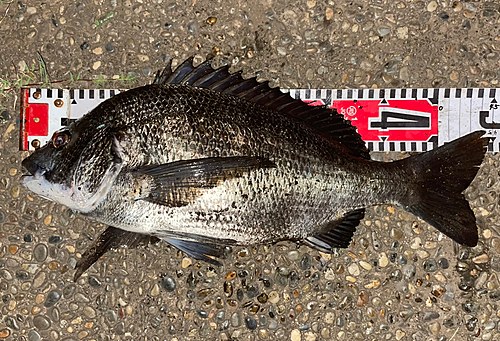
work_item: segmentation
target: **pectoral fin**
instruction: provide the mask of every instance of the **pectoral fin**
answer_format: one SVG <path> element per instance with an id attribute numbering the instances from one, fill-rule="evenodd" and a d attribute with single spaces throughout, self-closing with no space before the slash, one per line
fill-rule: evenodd
<path id="1" fill-rule="evenodd" d="M 148 189 L 138 199 L 148 201 L 154 203 L 171 207 L 179 207 L 184 206 L 192 202 L 202 194 L 204 190 L 215 187 L 227 180 L 241 176 L 252 170 L 264 168 L 270 168 L 275 167 L 275 164 L 267 159 L 258 157 L 236 156 L 238 157 L 219 157 L 199 159 L 185 160 L 160 165 L 143 167 L 137 170 L 138 177 L 145 175 L 151 178 L 151 182 Z"/>

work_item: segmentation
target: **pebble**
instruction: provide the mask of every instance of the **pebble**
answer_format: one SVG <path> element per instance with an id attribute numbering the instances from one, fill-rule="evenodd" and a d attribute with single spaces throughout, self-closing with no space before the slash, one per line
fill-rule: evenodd
<path id="1" fill-rule="evenodd" d="M 384 36 L 388 35 L 391 31 L 391 28 L 383 26 L 382 26 L 377 29 L 379 30 L 377 30 L 380 36 Z"/>
<path id="2" fill-rule="evenodd" d="M 368 262 L 362 261 L 360 261 L 359 264 L 362 268 L 369 271 L 370 270 L 372 270 L 372 264 L 371 266 Z"/>
<path id="3" fill-rule="evenodd" d="M 403 331 L 398 329 L 396 332 L 396 339 L 399 340 L 400 340 L 407 334 Z"/>
<path id="4" fill-rule="evenodd" d="M 434 335 L 438 335 L 441 329 L 441 324 L 438 322 L 433 322 L 429 325 L 429 329 Z"/>
<path id="5" fill-rule="evenodd" d="M 378 261 L 378 265 L 383 268 L 385 267 L 389 264 L 389 260 L 385 252 L 382 252 L 379 257 Z"/>
<path id="6" fill-rule="evenodd" d="M 449 267 L 449 261 L 445 258 L 440 258 L 438 262 L 439 266 L 443 269 L 448 269 Z"/>
<path id="7" fill-rule="evenodd" d="M 105 50 L 109 53 L 113 53 L 115 50 L 115 48 L 112 42 L 108 42 L 105 46 Z"/>
<path id="8" fill-rule="evenodd" d="M 489 260 L 489 256 L 486 254 L 482 254 L 478 256 L 477 256 L 472 259 L 473 262 L 477 264 L 483 264 L 488 262 Z"/>
<path id="9" fill-rule="evenodd" d="M 348 270 L 350 274 L 354 276 L 358 276 L 360 274 L 360 270 L 358 265 L 356 263 L 352 263 L 348 266 Z"/>
<path id="10" fill-rule="evenodd" d="M 98 279 L 94 276 L 89 276 L 88 278 L 88 282 L 91 287 L 97 288 L 101 286 L 102 285 L 99 279 Z"/>
<path id="11" fill-rule="evenodd" d="M 432 12 L 436 10 L 438 5 L 436 1 L 431 1 L 427 6 L 427 11 Z"/>
<path id="12" fill-rule="evenodd" d="M 50 320 L 45 316 L 41 315 L 38 315 L 33 318 L 33 324 L 37 329 L 42 330 L 46 330 L 50 328 L 51 324 Z"/>
<path id="13" fill-rule="evenodd" d="M 168 276 L 166 277 L 164 277 L 161 282 L 161 286 L 165 291 L 169 292 L 173 292 L 176 288 L 176 283 L 174 279 L 172 277 Z"/>
<path id="14" fill-rule="evenodd" d="M 39 341 L 41 340 L 41 336 L 40 335 L 37 331 L 33 330 L 31 330 L 28 334 L 28 341 Z"/>
<path id="15" fill-rule="evenodd" d="M 269 301 L 270 302 L 274 304 L 278 303 L 280 298 L 279 297 L 278 293 L 276 291 L 272 291 L 272 293 L 271 291 L 268 297 Z"/>
<path id="16" fill-rule="evenodd" d="M 10 333 L 9 329 L 2 329 L 4 330 L 0 330 L 0 338 L 7 338 L 10 334 Z"/>
<path id="17" fill-rule="evenodd" d="M 425 322 L 433 320 L 439 318 L 439 313 L 435 312 L 426 312 L 424 315 L 423 319 Z"/>
<path id="18" fill-rule="evenodd" d="M 255 330 L 257 327 L 258 326 L 257 322 L 254 318 L 246 316 L 244 320 L 245 322 L 246 327 L 250 330 Z"/>
<path id="19" fill-rule="evenodd" d="M 301 339 L 301 334 L 299 329 L 293 329 L 290 336 L 291 341 L 300 341 Z"/>
<path id="20" fill-rule="evenodd" d="M 429 258 L 431 259 L 426 259 L 423 263 L 423 269 L 427 272 L 435 272 L 438 268 L 437 261 L 436 263 L 435 259 Z"/>
<path id="21" fill-rule="evenodd" d="M 155 284 L 152 289 L 151 292 L 151 296 L 158 296 L 160 293 L 160 288 L 158 284 Z"/>
<path id="22" fill-rule="evenodd" d="M 307 270 L 311 268 L 311 256 L 308 254 L 304 254 L 301 259 L 300 262 L 299 266 L 301 270 Z"/>
<path id="23" fill-rule="evenodd" d="M 185 269 L 186 268 L 192 265 L 192 263 L 193 263 L 191 258 L 184 257 L 182 260 L 181 267 Z"/>
<path id="24" fill-rule="evenodd" d="M 92 52 L 97 55 L 101 55 L 103 53 L 103 49 L 100 47 L 93 49 Z"/>
<path id="25" fill-rule="evenodd" d="M 53 306 L 59 301 L 61 297 L 61 293 L 59 291 L 55 290 L 48 292 L 46 299 L 44 303 L 44 306 L 48 308 Z"/>
<path id="26" fill-rule="evenodd" d="M 230 320 L 232 326 L 235 327 L 239 327 L 241 323 L 241 318 L 238 312 L 236 312 L 232 314 Z"/>
<path id="27" fill-rule="evenodd" d="M 416 267 L 413 265 L 410 264 L 408 265 L 403 266 L 402 271 L 402 273 L 405 279 L 408 280 L 412 279 L 415 276 L 416 272 Z"/>
<path id="28" fill-rule="evenodd" d="M 98 61 L 94 62 L 92 68 L 94 69 L 92 70 L 96 70 L 99 69 L 102 63 L 100 62 L 102 61 Z"/>

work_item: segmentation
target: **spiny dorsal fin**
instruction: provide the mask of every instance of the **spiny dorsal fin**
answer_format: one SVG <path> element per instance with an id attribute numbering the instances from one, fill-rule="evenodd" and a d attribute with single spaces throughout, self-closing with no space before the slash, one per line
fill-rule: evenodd
<path id="1" fill-rule="evenodd" d="M 221 93 L 234 95 L 249 101 L 269 108 L 291 116 L 302 121 L 325 138 L 336 142 L 345 147 L 352 156 L 370 159 L 369 152 L 354 126 L 335 110 L 324 106 L 310 106 L 300 100 L 291 98 L 289 94 L 283 93 L 277 88 L 270 88 L 268 82 L 258 83 L 255 77 L 244 80 L 241 75 L 241 71 L 230 74 L 228 65 L 215 70 L 211 65 L 211 60 L 208 60 L 196 67 L 193 66 L 193 58 L 191 57 L 178 66 L 173 72 L 171 68 L 171 61 L 163 71 L 157 73 L 153 83 L 162 85 L 177 84 L 189 85 L 197 87 L 210 89 Z"/>

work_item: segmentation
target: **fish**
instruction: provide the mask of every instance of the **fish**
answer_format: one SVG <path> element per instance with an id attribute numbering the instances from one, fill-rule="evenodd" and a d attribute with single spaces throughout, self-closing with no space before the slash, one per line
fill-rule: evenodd
<path id="1" fill-rule="evenodd" d="M 77 262 L 75 280 L 108 250 L 124 244 L 132 247 L 162 240 L 196 259 L 217 265 L 233 246 L 267 244 L 288 240 L 325 253 L 349 246 L 367 207 L 382 204 L 393 204 L 422 219 L 459 244 L 474 247 L 478 242 L 476 219 L 463 193 L 475 177 L 484 158 L 488 141 L 484 131 L 476 131 L 427 152 L 392 162 L 373 161 L 364 142 L 354 126 L 335 110 L 324 106 L 311 106 L 255 78 L 244 79 L 241 72 L 229 73 L 229 67 L 213 68 L 210 60 L 195 67 L 191 57 L 173 70 L 170 64 L 157 73 L 153 83 L 122 92 L 103 102 L 79 119 L 55 132 L 50 141 L 22 161 L 27 173 L 21 177 L 21 184 L 37 195 L 65 206 L 108 227 Z"/>

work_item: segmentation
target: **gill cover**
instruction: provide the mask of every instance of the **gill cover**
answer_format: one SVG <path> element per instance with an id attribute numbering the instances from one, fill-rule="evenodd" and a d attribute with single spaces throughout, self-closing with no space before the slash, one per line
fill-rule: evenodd
<path id="1" fill-rule="evenodd" d="M 97 148 L 92 144 L 87 145 L 80 157 L 77 164 L 73 179 L 73 196 L 72 194 L 73 209 L 77 210 L 83 213 L 87 213 L 93 210 L 106 196 L 123 166 L 123 150 L 117 138 L 113 136 L 104 140 L 102 145 Z"/>

